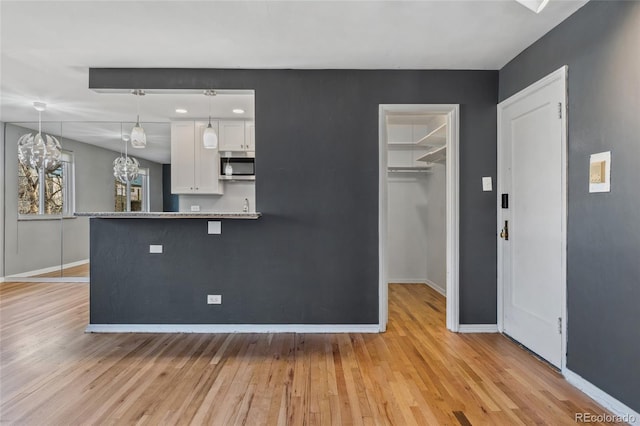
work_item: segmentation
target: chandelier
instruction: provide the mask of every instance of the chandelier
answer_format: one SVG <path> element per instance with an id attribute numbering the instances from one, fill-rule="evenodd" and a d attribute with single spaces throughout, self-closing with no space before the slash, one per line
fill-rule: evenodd
<path id="1" fill-rule="evenodd" d="M 133 157 L 129 157 L 127 153 L 127 146 L 129 139 L 128 135 L 121 136 L 125 146 L 124 155 L 123 155 L 121 150 L 120 156 L 113 161 L 113 175 L 118 181 L 124 184 L 131 183 L 138 177 L 139 171 L 139 161 Z"/>
<path id="2" fill-rule="evenodd" d="M 46 134 L 42 135 L 41 124 L 41 113 L 46 110 L 46 103 L 40 102 L 34 102 L 33 105 L 39 114 L 38 123 L 38 134 L 27 133 L 21 136 L 18 140 L 18 157 L 20 162 L 26 167 L 32 167 L 38 170 L 43 170 L 47 172 L 51 172 L 60 166 L 62 159 L 62 149 L 59 140 L 53 136 Z"/>

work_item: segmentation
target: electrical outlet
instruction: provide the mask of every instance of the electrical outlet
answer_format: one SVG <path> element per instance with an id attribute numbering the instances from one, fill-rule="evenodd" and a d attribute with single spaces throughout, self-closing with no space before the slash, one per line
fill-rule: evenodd
<path id="1" fill-rule="evenodd" d="M 150 245 L 149 248 L 149 253 L 158 254 L 164 253 L 163 252 L 163 246 L 161 245 Z"/>
<path id="2" fill-rule="evenodd" d="M 200 205 L 191 205 L 191 212 L 200 212 Z"/>
<path id="3" fill-rule="evenodd" d="M 222 304 L 222 296 L 220 295 L 207 295 L 207 304 Z"/>
<path id="4" fill-rule="evenodd" d="M 208 234 L 221 234 L 221 222 L 219 221 L 208 221 Z"/>

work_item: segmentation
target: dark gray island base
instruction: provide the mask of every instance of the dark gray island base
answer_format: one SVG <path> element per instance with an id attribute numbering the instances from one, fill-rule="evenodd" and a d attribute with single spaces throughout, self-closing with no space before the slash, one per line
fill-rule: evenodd
<path id="1" fill-rule="evenodd" d="M 269 216 L 254 220 L 189 218 L 105 217 L 90 218 L 90 323 L 86 331 L 96 332 L 378 332 L 377 303 L 377 275 L 369 273 L 357 251 L 350 256 L 337 256 L 332 264 L 315 260 L 319 250 L 328 250 L 319 246 L 323 230 L 309 237 L 310 245 L 295 246 L 286 236 L 285 229 L 300 226 L 293 219 Z M 221 234 L 208 234 L 209 221 L 220 221 Z M 222 304 L 207 304 L 207 295 L 221 295 Z M 152 246 L 161 246 L 162 253 L 149 253 Z"/>

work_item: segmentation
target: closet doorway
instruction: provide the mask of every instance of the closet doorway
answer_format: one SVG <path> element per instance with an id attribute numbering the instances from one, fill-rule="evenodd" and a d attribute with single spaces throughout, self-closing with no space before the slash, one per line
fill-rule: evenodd
<path id="1" fill-rule="evenodd" d="M 458 313 L 458 127 L 459 105 L 430 105 L 380 105 L 379 116 L 379 272 L 380 330 L 385 332 L 388 319 L 388 287 L 390 283 L 427 285 L 446 297 L 446 323 L 449 330 L 458 331 L 459 322 Z"/>

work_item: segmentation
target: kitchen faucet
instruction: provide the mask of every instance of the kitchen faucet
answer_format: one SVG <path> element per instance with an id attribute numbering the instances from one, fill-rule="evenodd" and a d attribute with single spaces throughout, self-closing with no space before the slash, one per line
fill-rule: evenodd
<path id="1" fill-rule="evenodd" d="M 245 198 L 244 201 L 243 212 L 249 212 L 249 202 L 248 198 Z"/>

